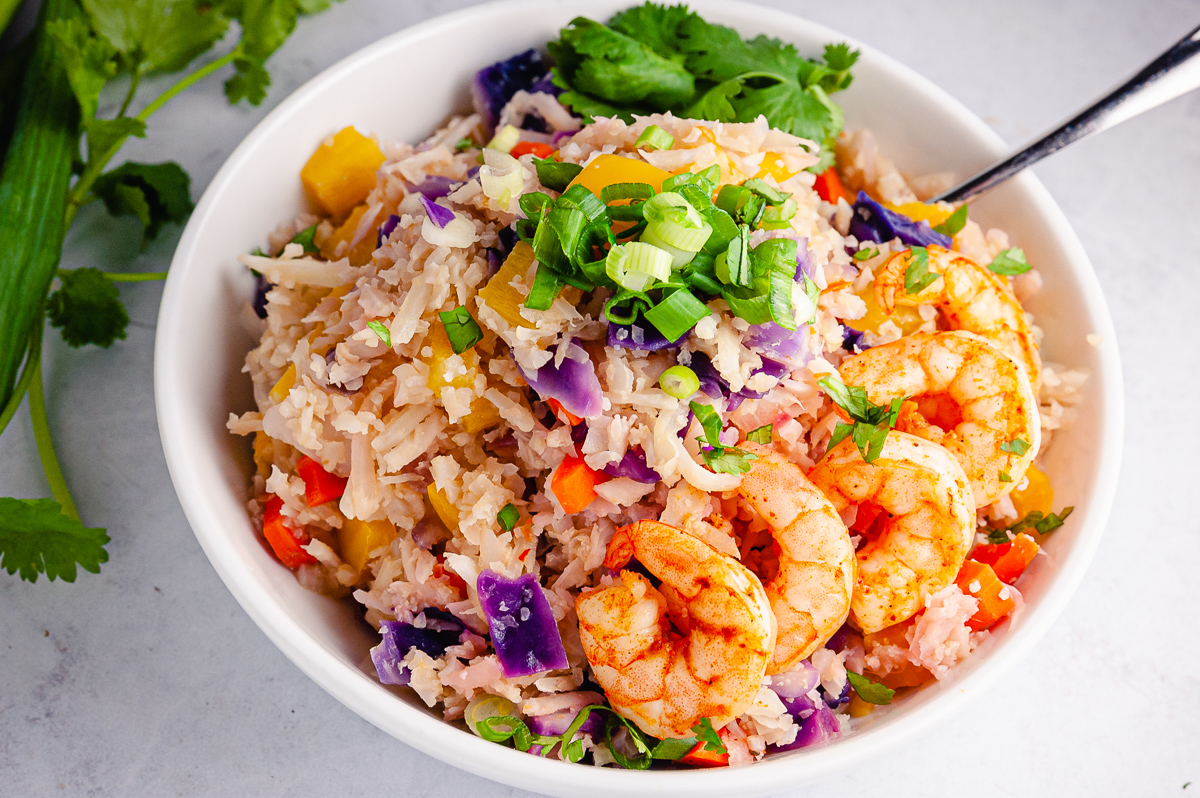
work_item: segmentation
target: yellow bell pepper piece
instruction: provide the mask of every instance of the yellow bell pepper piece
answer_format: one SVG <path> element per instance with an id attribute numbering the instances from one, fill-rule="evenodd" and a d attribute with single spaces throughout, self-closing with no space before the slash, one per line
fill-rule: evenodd
<path id="1" fill-rule="evenodd" d="M 490 308 L 495 311 L 511 325 L 515 327 L 534 327 L 533 323 L 525 319 L 520 313 L 520 309 L 527 295 L 513 287 L 511 282 L 518 277 L 524 277 L 534 259 L 533 249 L 526 241 L 516 243 L 499 270 L 479 292 L 479 297 L 483 299 Z"/>
<path id="2" fill-rule="evenodd" d="M 376 172 L 386 159 L 375 141 L 359 133 L 352 127 L 346 127 L 320 146 L 302 169 L 300 175 L 303 186 L 310 197 L 325 214 L 339 218 L 364 201 L 376 184 Z"/>
<path id="3" fill-rule="evenodd" d="M 774 152 L 765 152 L 759 171 L 755 175 L 756 179 L 770 176 L 780 183 L 794 176 L 799 170 L 790 169 L 782 156 Z"/>
<path id="4" fill-rule="evenodd" d="M 265 479 L 270 476 L 272 466 L 274 459 L 274 440 L 261 430 L 256 432 L 253 441 L 253 455 L 258 475 Z"/>
<path id="5" fill-rule="evenodd" d="M 331 234 L 319 243 L 320 254 L 327 260 L 337 260 L 339 256 L 335 253 L 340 243 L 351 241 L 361 221 L 367 210 L 367 205 L 363 204 L 356 207 L 342 224 Z M 343 255 L 348 258 L 352 266 L 362 266 L 370 262 L 373 253 L 375 249 L 376 239 L 374 233 L 370 232 L 352 248 L 346 251 Z"/>
<path id="6" fill-rule="evenodd" d="M 876 301 L 873 284 L 868 284 L 865 288 L 855 294 L 866 303 L 867 313 L 862 317 L 855 320 L 847 320 L 847 324 L 854 329 L 878 334 L 880 325 L 889 320 L 900 326 L 903 335 L 908 335 L 918 330 L 923 322 L 916 307 L 897 305 L 891 315 L 886 314 Z"/>
<path id="7" fill-rule="evenodd" d="M 943 209 L 937 205 L 917 202 L 894 205 L 890 203 L 884 203 L 885 207 L 909 217 L 915 221 L 926 221 L 932 228 L 945 222 L 954 211 L 953 208 Z"/>
<path id="8" fill-rule="evenodd" d="M 621 183 L 648 183 L 658 192 L 663 181 L 671 174 L 642 160 L 611 154 L 603 154 L 598 156 L 589 164 L 571 181 L 571 185 L 583 185 L 598 196 L 605 186 Z"/>
<path id="9" fill-rule="evenodd" d="M 456 369 L 454 373 L 448 375 L 446 361 L 455 355 L 451 345 L 440 322 L 434 320 L 431 324 L 429 336 L 426 341 L 433 352 L 427 363 L 428 367 L 427 387 L 438 396 L 444 387 L 461 388 L 473 386 L 478 368 L 478 355 L 473 347 L 458 355 L 467 369 L 463 374 Z"/>
<path id="10" fill-rule="evenodd" d="M 448 499 L 443 491 L 436 489 L 432 483 L 427 488 L 427 495 L 431 506 L 446 527 L 452 532 L 457 530 L 459 525 L 459 511 Z"/>
<path id="11" fill-rule="evenodd" d="M 1020 520 L 1031 512 L 1037 511 L 1048 515 L 1052 510 L 1054 494 L 1047 476 L 1035 466 L 1030 464 L 1025 473 L 1028 483 L 1024 489 L 1014 489 L 1009 495 Z"/>
<path id="12" fill-rule="evenodd" d="M 472 401 L 470 413 L 462 418 L 459 422 L 464 430 L 471 434 L 477 434 L 500 423 L 502 419 L 498 410 L 490 401 L 480 397 Z"/>
<path id="13" fill-rule="evenodd" d="M 362 573 L 372 551 L 388 545 L 396 536 L 396 530 L 393 524 L 387 520 L 371 521 L 363 521 L 356 519 L 347 519 L 337 534 L 340 554 L 343 561 L 355 569 L 358 574 Z"/>
<path id="14" fill-rule="evenodd" d="M 269 393 L 270 398 L 276 403 L 280 403 L 286 399 L 297 378 L 297 371 L 294 363 L 289 365 L 285 371 L 276 383 L 271 389 Z"/>

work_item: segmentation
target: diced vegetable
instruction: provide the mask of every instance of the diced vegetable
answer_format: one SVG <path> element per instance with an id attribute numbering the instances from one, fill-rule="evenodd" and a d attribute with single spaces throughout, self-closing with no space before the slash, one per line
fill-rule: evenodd
<path id="1" fill-rule="evenodd" d="M 506 698 L 488 693 L 480 693 L 470 701 L 464 711 L 464 720 L 472 731 L 479 735 L 479 724 L 488 718 L 509 716 L 516 712 L 516 706 Z"/>
<path id="2" fill-rule="evenodd" d="M 812 747 L 826 743 L 840 736 L 840 725 L 836 716 L 824 702 L 819 702 L 812 713 L 805 719 L 800 721 L 800 730 L 795 740 L 789 744 L 778 746 L 775 750 L 787 751 Z"/>
<path id="3" fill-rule="evenodd" d="M 531 154 L 538 158 L 549 158 L 556 151 L 554 147 L 549 144 L 542 142 L 524 141 L 518 143 L 511 149 L 509 154 L 514 157 L 519 157 L 527 154 Z"/>
<path id="4" fill-rule="evenodd" d="M 302 169 L 300 175 L 302 183 L 309 196 L 325 214 L 339 218 L 364 201 L 376 184 L 376 172 L 385 159 L 375 141 L 359 133 L 352 127 L 346 127 L 320 146 Z"/>
<path id="5" fill-rule="evenodd" d="M 615 463 L 609 463 L 603 469 L 605 474 L 612 477 L 627 478 L 647 484 L 654 484 L 661 480 L 661 475 L 647 465 L 644 453 L 640 450 L 631 448 L 627 450 L 621 460 Z"/>
<path id="6" fill-rule="evenodd" d="M 516 158 L 509 154 L 488 148 L 484 153 L 484 164 L 479 171 L 479 177 L 483 193 L 503 208 L 508 208 L 513 198 L 520 195 L 524 184 L 525 171 Z"/>
<path id="7" fill-rule="evenodd" d="M 601 154 L 594 159 L 571 181 L 571 185 L 581 185 L 591 190 L 598 197 L 605 186 L 621 183 L 645 183 L 651 185 L 656 192 L 660 190 L 664 180 L 670 177 L 669 173 L 642 160 L 611 154 Z"/>
<path id="8" fill-rule="evenodd" d="M 407 685 L 411 676 L 401 662 L 414 647 L 431 657 L 440 657 L 449 647 L 459 643 L 465 626 L 447 611 L 435 608 L 428 608 L 424 610 L 425 625 L 419 628 L 410 623 L 388 620 L 382 621 L 380 626 L 381 642 L 371 650 L 370 654 L 382 684 Z"/>
<path id="9" fill-rule="evenodd" d="M 473 387 L 478 371 L 478 355 L 474 349 L 469 349 L 457 355 L 464 368 L 450 367 L 447 363 L 455 354 L 444 328 L 441 324 L 431 324 L 429 334 L 426 341 L 432 351 L 427 363 L 428 369 L 427 386 L 435 395 L 439 395 L 444 387 L 462 388 Z"/>
<path id="10" fill-rule="evenodd" d="M 1034 465 L 1030 464 L 1027 468 L 1025 474 L 1028 484 L 1023 488 L 1017 488 L 1010 492 L 1009 496 L 1014 506 L 1018 518 L 1025 518 L 1032 512 L 1039 512 L 1046 516 L 1052 512 L 1054 495 L 1048 477 Z"/>
<path id="11" fill-rule="evenodd" d="M 337 253 L 339 245 L 343 243 L 349 244 L 353 239 L 363 217 L 368 209 L 366 205 L 362 204 L 354 208 L 346 220 L 329 235 L 319 242 L 320 254 L 327 260 L 333 261 L 345 256 L 353 266 L 361 266 L 369 263 L 378 242 L 378 236 L 365 235 L 359 242 L 339 255 Z"/>
<path id="12" fill-rule="evenodd" d="M 727 751 L 711 751 L 706 748 L 707 742 L 702 741 L 697 743 L 690 751 L 678 760 L 682 763 L 696 767 L 724 767 L 729 765 L 729 755 Z"/>
<path id="13" fill-rule="evenodd" d="M 519 90 L 531 90 L 535 84 L 543 78 L 548 70 L 540 53 L 533 48 L 477 71 L 471 87 L 471 92 L 476 110 L 482 115 L 488 128 L 495 127 L 501 110 Z"/>
<path id="14" fill-rule="evenodd" d="M 674 145 L 674 137 L 669 133 L 656 125 L 650 125 L 644 130 L 635 143 L 635 148 L 650 151 L 669 149 Z"/>
<path id="15" fill-rule="evenodd" d="M 843 199 L 850 205 L 851 199 L 841 183 L 839 175 L 834 167 L 830 167 L 815 178 L 814 189 L 822 200 L 836 205 L 839 199 Z"/>
<path id="16" fill-rule="evenodd" d="M 361 574 L 372 551 L 388 545 L 396 536 L 395 526 L 388 520 L 364 521 L 356 519 L 347 519 L 338 533 L 339 553 L 343 561 L 355 569 L 356 573 Z"/>
<path id="17" fill-rule="evenodd" d="M 879 305 L 876 299 L 873 284 L 869 284 L 855 294 L 866 304 L 867 310 L 865 315 L 853 321 L 854 328 L 862 332 L 869 332 L 873 334 L 878 334 L 880 325 L 888 321 L 895 323 L 901 330 L 901 335 L 909 335 L 918 330 L 924 322 L 920 315 L 918 308 L 909 306 L 899 305 L 895 306 L 891 315 L 887 314 Z"/>
<path id="18" fill-rule="evenodd" d="M 302 565 L 317 563 L 316 559 L 301 547 L 311 539 L 303 529 L 298 530 L 300 538 L 286 522 L 282 512 L 282 501 L 278 496 L 269 495 L 264 507 L 263 522 L 263 534 L 279 561 L 289 568 L 294 569 Z"/>
<path id="19" fill-rule="evenodd" d="M 1032 536 L 1022 532 L 1017 535 L 1012 542 L 1000 544 L 981 544 L 971 551 L 971 558 L 981 563 L 992 566 L 997 578 L 1010 585 L 1018 579 L 1036 555 L 1040 548 Z"/>
<path id="20" fill-rule="evenodd" d="M 634 291 L 645 291 L 655 283 L 666 280 L 670 277 L 672 269 L 672 253 L 651 244 L 637 241 L 613 246 L 606 257 L 605 266 L 606 275 L 621 287 Z"/>
<path id="21" fill-rule="evenodd" d="M 520 130 L 511 124 L 506 124 L 496 130 L 494 135 L 485 148 L 497 151 L 506 154 L 519 142 L 520 136 Z"/>
<path id="22" fill-rule="evenodd" d="M 252 444 L 254 461 L 258 475 L 265 479 L 270 476 L 274 457 L 274 440 L 264 432 L 260 430 L 255 433 Z"/>
<path id="23" fill-rule="evenodd" d="M 533 262 L 534 256 L 531 246 L 526 241 L 518 241 L 499 270 L 479 292 L 479 297 L 493 310 L 512 326 L 533 328 L 534 324 L 523 317 L 520 311 L 526 295 L 512 287 L 513 280 L 519 278 L 523 279 Z"/>
<path id="24" fill-rule="evenodd" d="M 493 645 L 505 678 L 518 678 L 568 667 L 568 661 L 552 609 L 536 576 L 528 573 L 513 580 L 485 568 L 478 577 L 476 591 L 490 630 Z"/>
<path id="25" fill-rule="evenodd" d="M 990 566 L 968 558 L 955 581 L 964 593 L 973 596 L 979 601 L 979 610 L 967 621 L 967 626 L 976 632 L 991 627 L 1015 608 L 1015 602 L 1008 593 L 1008 587 L 998 577 Z"/>
<path id="26" fill-rule="evenodd" d="M 551 398 L 547 398 L 545 401 L 555 416 L 569 425 L 574 426 L 583 422 L 582 418 L 572 413 L 564 407 L 557 399 Z"/>
<path id="27" fill-rule="evenodd" d="M 339 498 L 344 494 L 348 479 L 329 473 L 314 459 L 304 455 L 297 463 L 297 472 L 305 484 L 305 492 L 306 500 L 310 507 L 316 507 Z"/>
<path id="28" fill-rule="evenodd" d="M 594 486 L 608 480 L 607 475 L 591 469 L 581 457 L 565 457 L 551 479 L 551 489 L 566 513 L 573 514 L 582 511 L 598 496 Z"/>
<path id="29" fill-rule="evenodd" d="M 458 509 L 449 500 L 443 491 L 430 484 L 427 488 L 427 496 L 431 507 L 445 526 L 452 532 L 458 529 L 460 521 Z"/>
<path id="30" fill-rule="evenodd" d="M 670 341 L 651 325 L 643 323 L 617 324 L 609 322 L 607 333 L 607 346 L 650 351 L 657 351 L 661 349 L 676 346 L 680 343 Z"/>
<path id="31" fill-rule="evenodd" d="M 894 205 L 890 203 L 883 203 L 884 207 L 903 215 L 916 222 L 925 222 L 934 227 L 943 223 L 953 214 L 953 209 L 944 210 L 936 204 L 928 204 L 920 202 L 912 202 L 899 205 Z"/>
<path id="32" fill-rule="evenodd" d="M 669 395 L 678 399 L 687 399 L 700 388 L 700 380 L 692 370 L 686 366 L 676 365 L 664 371 L 659 380 L 660 388 Z"/>
<path id="33" fill-rule="evenodd" d="M 934 231 L 927 222 L 913 220 L 908 217 L 889 209 L 872 199 L 864 192 L 860 191 L 853 207 L 854 211 L 849 232 L 861 242 L 870 241 L 881 243 L 898 238 L 905 244 L 911 246 L 922 246 L 937 245 L 949 249 L 954 242 L 950 237 Z"/>
<path id="34" fill-rule="evenodd" d="M 679 288 L 665 298 L 643 315 L 668 341 L 677 342 L 702 319 L 710 315 L 710 309 L 697 299 L 691 292 L 684 288 Z"/>
<path id="35" fill-rule="evenodd" d="M 297 375 L 297 371 L 294 363 L 291 363 L 268 393 L 271 400 L 278 404 L 286 399 L 291 389 L 295 385 Z"/>
<path id="36" fill-rule="evenodd" d="M 557 366 L 553 358 L 533 373 L 520 369 L 528 383 L 542 399 L 556 399 L 563 408 L 579 418 L 591 418 L 599 415 L 602 409 L 603 393 L 590 356 L 576 341 L 569 344 L 569 352 Z"/>

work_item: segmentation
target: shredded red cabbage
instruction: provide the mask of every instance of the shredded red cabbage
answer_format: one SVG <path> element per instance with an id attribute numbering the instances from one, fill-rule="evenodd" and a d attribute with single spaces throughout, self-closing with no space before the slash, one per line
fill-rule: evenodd
<path id="1" fill-rule="evenodd" d="M 917 222 L 904 215 L 889 209 L 872 199 L 864 192 L 860 191 L 853 207 L 854 214 L 848 232 L 860 241 L 885 242 L 898 238 L 904 243 L 910 246 L 924 246 L 935 245 L 950 248 L 953 242 L 950 237 L 934 231 L 926 221 Z"/>
<path id="2" fill-rule="evenodd" d="M 448 195 L 457 186 L 463 182 L 443 176 L 429 176 L 419 185 L 406 184 L 410 193 L 419 193 L 430 200 L 436 200 Z"/>
<path id="3" fill-rule="evenodd" d="M 443 228 L 455 219 L 455 213 L 450 209 L 440 205 L 421 194 L 420 200 L 430 219 L 438 228 Z"/>
<path id="4" fill-rule="evenodd" d="M 377 249 L 382 246 L 399 223 L 401 218 L 398 215 L 392 214 L 380 225 L 377 235 Z"/>
<path id="5" fill-rule="evenodd" d="M 252 304 L 253 310 L 260 319 L 266 319 L 267 315 L 267 299 L 266 295 L 274 286 L 261 273 L 255 272 L 255 289 Z"/>
<path id="6" fill-rule="evenodd" d="M 489 129 L 495 128 L 500 112 L 518 90 L 532 90 L 547 74 L 547 68 L 540 53 L 533 48 L 491 65 L 477 72 L 472 82 L 471 91 L 475 108 L 480 113 Z"/>
<path id="7" fill-rule="evenodd" d="M 610 476 L 620 478 L 628 478 L 646 484 L 655 484 L 661 480 L 661 475 L 647 465 L 644 453 L 639 448 L 629 448 L 625 453 L 621 460 L 615 463 L 608 463 L 602 471 Z"/>
<path id="8" fill-rule="evenodd" d="M 797 258 L 797 269 L 795 275 L 795 280 L 799 281 L 806 277 L 815 280 L 815 273 L 816 265 L 809 253 L 808 248 L 808 241 L 807 237 L 798 237 Z"/>
<path id="9" fill-rule="evenodd" d="M 553 612 L 536 576 L 527 573 L 513 580 L 485 568 L 480 574 L 476 584 L 478 597 L 488 623 L 494 648 L 504 676 L 508 678 L 517 678 L 568 667 L 568 662 Z"/>
<path id="10" fill-rule="evenodd" d="M 846 350 L 853 353 L 859 353 L 871 347 L 864 342 L 865 333 L 855 329 L 847 325 L 843 325 L 843 340 L 842 347 Z"/>
<path id="11" fill-rule="evenodd" d="M 465 628 L 464 624 L 447 611 L 436 608 L 427 608 L 424 612 L 426 626 L 419 628 L 411 623 L 396 621 L 382 621 L 381 626 L 382 641 L 369 652 L 382 684 L 407 685 L 410 680 L 409 671 L 400 663 L 414 647 L 431 657 L 439 657 L 450 647 L 459 643 Z"/>
<path id="12" fill-rule="evenodd" d="M 700 382 L 700 389 L 712 399 L 719 399 L 723 397 L 728 389 L 727 383 L 719 376 L 708 355 L 702 352 L 693 352 L 689 366 Z"/>
<path id="13" fill-rule="evenodd" d="M 640 324 L 636 322 L 626 325 L 609 323 L 607 331 L 607 346 L 648 351 L 656 351 L 666 348 L 680 346 L 686 339 L 690 331 L 677 341 L 670 341 L 651 325 Z"/>
<path id="14" fill-rule="evenodd" d="M 570 351 L 557 367 L 553 358 L 533 374 L 518 366 L 525 379 L 542 399 L 556 399 L 568 412 L 583 418 L 599 416 L 603 405 L 603 394 L 591 358 L 576 341 L 569 343 Z M 576 360 L 573 356 L 581 356 L 581 360 Z"/>
<path id="15" fill-rule="evenodd" d="M 840 727 L 837 717 L 830 708 L 821 702 L 809 716 L 801 722 L 801 727 L 795 741 L 791 743 L 772 747 L 774 751 L 788 751 L 811 747 L 826 743 L 840 736 Z"/>

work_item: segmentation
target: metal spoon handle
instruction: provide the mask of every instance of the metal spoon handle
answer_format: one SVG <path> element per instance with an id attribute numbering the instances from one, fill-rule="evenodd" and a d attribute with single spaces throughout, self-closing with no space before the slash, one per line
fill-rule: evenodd
<path id="1" fill-rule="evenodd" d="M 1047 156 L 1078 140 L 1107 129 L 1200 86 L 1200 32 L 1200 25 L 1186 36 L 1112 91 L 1067 121 L 1009 157 L 935 197 L 932 201 L 963 201 L 979 194 Z"/>

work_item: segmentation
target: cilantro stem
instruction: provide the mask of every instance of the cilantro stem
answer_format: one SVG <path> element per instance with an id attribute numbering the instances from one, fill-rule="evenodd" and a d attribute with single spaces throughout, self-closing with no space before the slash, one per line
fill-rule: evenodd
<path id="1" fill-rule="evenodd" d="M 139 86 L 142 75 L 140 68 L 138 68 L 132 74 L 128 91 L 120 108 L 117 117 L 125 117 L 127 111 L 134 97 Z"/>
<path id="2" fill-rule="evenodd" d="M 79 521 L 79 516 L 60 466 L 53 444 L 46 414 L 45 406 L 40 347 L 39 351 L 30 353 L 33 370 L 32 378 L 28 388 L 30 415 L 39 457 L 53 497 L 60 505 L 64 514 L 74 520 Z"/>
<path id="3" fill-rule="evenodd" d="M 27 349 L 25 363 L 23 369 L 10 399 L 0 412 L 0 434 L 5 429 L 18 408 L 33 378 L 35 369 L 40 357 L 43 325 L 39 318 L 34 331 L 27 342 Z"/>
<path id="4" fill-rule="evenodd" d="M 69 228 L 79 208 L 86 203 L 91 188 L 128 137 L 126 136 L 115 141 L 103 155 L 87 163 L 82 173 L 68 195 L 64 218 L 64 227 Z M 144 122 L 173 98 L 194 84 L 232 63 L 241 56 L 242 51 L 240 45 L 229 53 L 211 62 L 182 78 L 152 102 L 134 118 Z"/>

